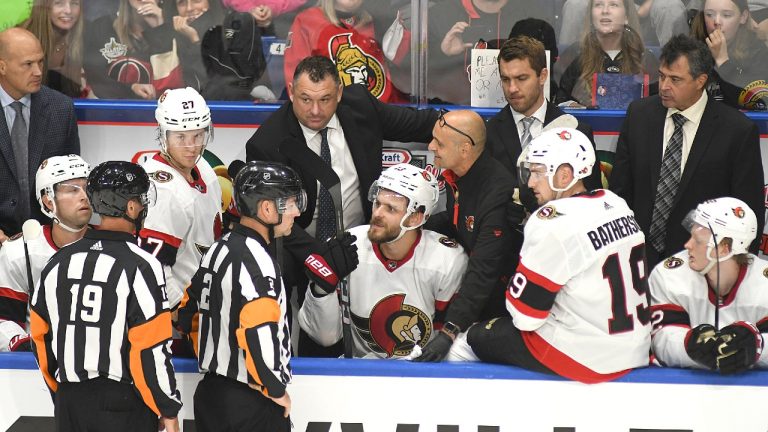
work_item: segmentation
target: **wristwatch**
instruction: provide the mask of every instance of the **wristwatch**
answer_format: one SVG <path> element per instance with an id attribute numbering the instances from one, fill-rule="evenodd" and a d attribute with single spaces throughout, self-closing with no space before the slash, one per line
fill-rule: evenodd
<path id="1" fill-rule="evenodd" d="M 445 322 L 442 328 L 443 333 L 444 332 L 453 338 L 454 338 L 461 332 L 461 328 L 457 325 L 451 322 Z"/>

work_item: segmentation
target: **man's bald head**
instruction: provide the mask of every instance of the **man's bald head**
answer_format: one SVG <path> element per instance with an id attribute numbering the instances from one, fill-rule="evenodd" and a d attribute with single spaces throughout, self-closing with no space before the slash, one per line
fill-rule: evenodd
<path id="1" fill-rule="evenodd" d="M 39 91 L 41 87 L 44 61 L 44 54 L 39 41 L 29 30 L 13 27 L 0 32 L 0 86 L 12 97 L 17 100 L 25 95 Z"/>
<path id="2" fill-rule="evenodd" d="M 458 110 L 445 113 L 444 117 L 447 123 L 463 132 L 472 138 L 474 145 L 472 149 L 474 153 L 479 154 L 484 150 L 486 139 L 486 128 L 485 123 L 481 116 L 474 111 L 470 110 Z M 454 132 L 457 142 L 469 141 L 467 138 L 457 132 Z"/>

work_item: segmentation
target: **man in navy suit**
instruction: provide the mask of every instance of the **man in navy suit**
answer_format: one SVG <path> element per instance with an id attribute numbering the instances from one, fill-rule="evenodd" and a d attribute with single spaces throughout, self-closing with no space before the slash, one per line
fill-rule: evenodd
<path id="1" fill-rule="evenodd" d="M 27 30 L 12 27 L 0 33 L 0 101 L 4 114 L 0 119 L 0 242 L 4 241 L 7 237 L 20 231 L 24 221 L 29 218 L 46 219 L 36 205 L 34 185 L 35 174 L 41 161 L 53 156 L 80 153 L 80 145 L 73 104 L 70 98 L 42 85 L 44 54 L 37 38 Z M 21 118 L 17 120 L 17 112 L 21 112 Z"/>

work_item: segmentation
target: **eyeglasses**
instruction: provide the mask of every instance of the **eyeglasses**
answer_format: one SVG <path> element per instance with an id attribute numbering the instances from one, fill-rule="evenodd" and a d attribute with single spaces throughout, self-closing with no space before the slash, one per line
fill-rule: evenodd
<path id="1" fill-rule="evenodd" d="M 467 138 L 474 147 L 475 143 L 471 136 L 455 127 L 446 122 L 444 115 L 445 113 L 450 112 L 442 107 L 439 112 L 438 124 L 442 127 L 447 127 L 460 134 Z"/>

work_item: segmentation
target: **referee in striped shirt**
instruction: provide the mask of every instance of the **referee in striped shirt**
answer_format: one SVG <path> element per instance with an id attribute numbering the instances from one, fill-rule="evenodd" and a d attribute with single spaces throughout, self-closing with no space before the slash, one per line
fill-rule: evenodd
<path id="1" fill-rule="evenodd" d="M 54 396 L 57 432 L 94 430 L 116 432 L 140 431 L 153 432 L 158 431 L 158 416 L 167 431 L 179 431 L 177 416 L 181 403 L 169 351 L 172 327 L 162 266 L 154 257 L 137 246 L 135 235 L 152 201 L 149 178 L 142 168 L 128 162 L 105 162 L 91 171 L 86 188 L 93 209 L 102 219 L 98 230 L 88 230 L 82 239 L 63 248 L 52 257 L 42 272 L 39 285 L 32 296 L 30 319 L 35 354 L 45 381 Z"/>
<path id="2" fill-rule="evenodd" d="M 290 234 L 294 219 L 306 208 L 306 196 L 299 177 L 293 169 L 278 163 L 251 161 L 236 175 L 234 182 L 234 199 L 242 220 L 226 235 L 213 245 L 203 258 L 200 268 L 193 278 L 180 305 L 178 329 L 192 338 L 201 371 L 206 373 L 194 395 L 194 409 L 197 432 L 220 431 L 289 431 L 291 400 L 286 388 L 290 380 L 290 335 L 286 314 L 286 297 L 280 267 L 270 253 L 270 243 L 276 242 L 276 254 L 280 253 L 281 237 Z"/>

